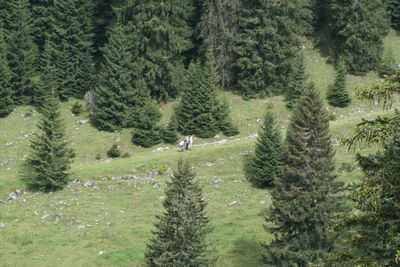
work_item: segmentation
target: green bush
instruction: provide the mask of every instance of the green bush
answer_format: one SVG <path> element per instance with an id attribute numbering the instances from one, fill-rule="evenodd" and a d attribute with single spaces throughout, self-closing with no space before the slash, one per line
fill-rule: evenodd
<path id="1" fill-rule="evenodd" d="M 77 102 L 75 102 L 71 108 L 71 110 L 72 114 L 76 115 L 76 116 L 82 113 L 83 109 L 83 107 L 81 103 Z"/>
<path id="2" fill-rule="evenodd" d="M 131 156 L 131 154 L 127 152 L 125 152 L 122 156 L 122 158 L 130 158 Z"/>
<path id="3" fill-rule="evenodd" d="M 107 156 L 111 158 L 116 158 L 120 157 L 121 153 L 121 151 L 119 149 L 117 144 L 113 144 L 113 145 L 107 152 Z"/>
<path id="4" fill-rule="evenodd" d="M 132 135 L 132 143 L 139 146 L 146 147 L 150 147 L 158 144 L 161 143 L 161 138 L 160 133 L 158 129 L 135 129 Z"/>
<path id="5" fill-rule="evenodd" d="M 384 56 L 381 64 L 377 71 L 380 77 L 382 78 L 385 76 L 391 76 L 396 74 L 396 63 L 395 59 L 391 50 L 389 50 L 389 52 Z"/>

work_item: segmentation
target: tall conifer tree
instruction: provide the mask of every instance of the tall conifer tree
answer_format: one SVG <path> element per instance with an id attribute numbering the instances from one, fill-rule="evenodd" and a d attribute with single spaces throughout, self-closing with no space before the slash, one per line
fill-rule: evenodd
<path id="1" fill-rule="evenodd" d="M 250 97 L 265 96 L 284 92 L 286 84 L 290 82 L 296 51 L 296 47 L 299 43 L 296 33 L 295 24 L 296 20 L 291 18 L 288 7 L 288 1 L 265 1 L 258 0 L 245 2 L 243 8 L 239 21 L 239 31 L 234 49 L 236 59 L 235 64 L 235 71 L 237 74 L 237 90 L 245 96 Z"/>
<path id="2" fill-rule="evenodd" d="M 8 3 L 7 26 L 8 31 L 6 40 L 8 48 L 8 59 L 12 77 L 11 80 L 11 84 L 15 103 L 20 104 L 26 104 L 30 102 L 32 97 L 32 91 L 33 87 L 32 78 L 36 75 L 38 52 L 37 47 L 34 43 L 32 33 L 33 31 L 29 0 L 12 0 Z"/>
<path id="3" fill-rule="evenodd" d="M 250 159 L 249 163 L 253 177 L 254 184 L 259 187 L 264 188 L 273 185 L 275 179 L 276 179 L 282 174 L 283 156 L 283 147 L 281 137 L 279 131 L 276 126 L 274 117 L 272 113 L 267 112 L 264 120 L 264 124 L 259 133 L 254 155 Z"/>
<path id="4" fill-rule="evenodd" d="M 339 60 L 336 67 L 336 75 L 335 80 L 333 85 L 332 85 L 328 88 L 327 99 L 329 104 L 335 107 L 347 107 L 351 102 L 351 98 L 346 88 L 346 67 L 344 62 L 343 59 L 339 59 Z"/>
<path id="5" fill-rule="evenodd" d="M 103 61 L 101 65 L 101 69 L 98 75 L 98 83 L 94 91 L 95 99 L 92 121 L 96 128 L 107 131 L 114 131 L 121 128 L 125 125 L 125 121 L 127 109 L 127 100 L 128 92 L 133 92 L 133 86 L 132 75 L 134 71 L 131 58 L 130 47 L 131 44 L 130 39 L 123 24 L 117 21 L 109 30 L 107 34 L 108 38 L 108 42 L 103 49 Z"/>
<path id="6" fill-rule="evenodd" d="M 396 0 L 388 0 L 385 2 L 387 2 L 389 14 L 391 18 L 392 27 L 397 30 L 400 30 L 400 1 Z"/>
<path id="7" fill-rule="evenodd" d="M 6 46 L 4 39 L 3 31 L 1 21 L 0 22 L 0 118 L 8 116 L 13 110 L 13 105 L 11 85 L 10 80 L 11 82 L 11 73 L 8 65 L 8 61 L 6 55 L 7 51 Z"/>
<path id="8" fill-rule="evenodd" d="M 240 12 L 241 0 L 207 0 L 203 2 L 203 6 L 201 20 L 197 27 L 197 31 L 202 42 L 200 50 L 203 54 L 210 50 L 214 51 L 217 68 L 221 81 L 222 86 L 228 87 L 234 82 L 234 74 L 232 66 L 234 62 L 233 50 L 232 50 L 235 40 L 236 34 L 238 30 L 238 21 Z"/>
<path id="9" fill-rule="evenodd" d="M 93 6 L 91 1 L 75 0 L 54 0 L 54 4 L 51 10 L 51 30 L 49 31 L 48 38 L 52 51 L 52 56 L 57 72 L 57 76 L 55 80 L 57 86 L 56 92 L 62 99 L 66 99 L 71 96 L 78 97 L 83 97 L 86 91 L 90 90 L 93 85 L 93 61 L 92 57 L 93 49 L 92 45 L 93 41 L 93 21 L 90 20 L 93 18 Z"/>
<path id="10" fill-rule="evenodd" d="M 343 250 L 338 252 L 333 259 L 334 264 L 339 264 L 343 266 L 397 266 L 400 260 L 399 248 L 400 244 L 400 218 L 399 214 L 400 208 L 400 135 L 399 127 L 400 123 L 400 112 L 396 111 L 389 116 L 379 117 L 362 121 L 357 126 L 353 137 L 349 140 L 349 144 L 354 145 L 361 143 L 366 143 L 370 146 L 375 146 L 377 150 L 375 154 L 367 155 L 357 154 L 357 160 L 364 174 L 356 185 L 352 189 L 351 196 L 354 203 L 354 212 L 345 214 L 343 219 L 335 226 L 342 234 L 346 245 Z M 395 94 L 400 94 L 400 72 L 395 76 L 385 77 L 385 81 L 380 83 L 358 88 L 357 95 L 372 102 L 383 102 L 385 108 L 389 108 L 395 99 Z"/>
<path id="11" fill-rule="evenodd" d="M 194 169 L 186 162 L 180 160 L 176 169 L 165 191 L 166 197 L 163 202 L 163 206 L 165 210 L 162 214 L 157 216 L 156 230 L 153 232 L 153 236 L 147 247 L 145 255 L 145 265 L 154 267 L 157 266 L 197 266 L 201 267 L 214 266 L 215 260 L 210 254 L 211 250 L 205 236 L 212 230 L 208 227 L 209 220 L 205 212 L 206 204 L 202 197 L 202 190 L 198 183 L 194 180 L 196 175 Z"/>
<path id="12" fill-rule="evenodd" d="M 37 125 L 39 132 L 36 132 L 31 141 L 31 153 L 28 158 L 26 164 L 26 168 L 27 172 L 25 177 L 29 187 L 33 189 L 48 192 L 62 189 L 68 183 L 69 179 L 68 169 L 70 168 L 71 163 L 74 153 L 66 140 L 65 132 L 59 109 L 59 103 L 57 98 L 53 92 L 49 92 L 47 97 L 41 108 L 42 117 Z"/>
<path id="13" fill-rule="evenodd" d="M 53 5 L 53 0 L 30 0 L 31 4 L 31 8 L 33 28 L 33 34 L 34 40 L 38 47 L 40 51 L 44 50 L 45 41 L 49 32 L 51 28 L 51 9 Z"/>
<path id="14" fill-rule="evenodd" d="M 333 248 L 335 242 L 328 229 L 332 223 L 340 204 L 336 195 L 340 187 L 335 180 L 333 157 L 334 153 L 331 145 L 327 113 L 317 92 L 312 86 L 305 93 L 296 107 L 287 130 L 285 164 L 283 173 L 274 180 L 274 189 L 272 193 L 272 206 L 266 215 L 266 219 L 272 226 L 266 226 L 266 230 L 274 235 L 275 239 L 269 244 L 265 245 L 266 250 L 262 260 L 264 264 L 275 266 L 308 266 L 308 264 L 320 262 L 326 252 L 330 252 Z"/>
<path id="15" fill-rule="evenodd" d="M 231 120 L 229 112 L 229 105 L 225 102 L 221 102 L 217 96 L 217 91 L 219 87 L 219 78 L 216 67 L 214 56 L 212 51 L 208 51 L 206 55 L 206 60 L 202 67 L 198 62 L 193 62 L 189 67 L 187 74 L 187 85 L 180 104 L 176 112 L 179 132 L 186 135 L 194 135 L 205 138 L 212 137 L 220 131 L 227 135 L 235 135 L 239 132 Z"/>
<path id="16" fill-rule="evenodd" d="M 187 85 L 184 92 L 183 91 L 182 99 L 179 106 L 176 111 L 176 115 L 178 123 L 178 129 L 182 134 L 189 135 L 195 134 L 194 135 L 205 138 L 212 137 L 218 132 L 218 127 L 213 115 L 213 111 L 215 107 L 216 101 L 215 87 L 208 87 L 204 78 L 204 75 L 202 67 L 198 62 L 191 63 L 187 72 Z"/>
<path id="17" fill-rule="evenodd" d="M 192 30 L 189 26 L 188 22 L 192 13 L 193 6 L 191 1 L 169 0 L 149 0 L 147 1 L 138 1 L 134 8 L 135 15 L 133 24 L 136 28 L 136 34 L 139 40 L 138 45 L 141 62 L 143 69 L 143 74 L 145 81 L 151 92 L 152 97 L 158 100 L 166 101 L 169 97 L 176 97 L 183 86 L 184 82 L 184 58 L 183 53 L 189 50 L 193 45 L 191 41 Z"/>
<path id="18" fill-rule="evenodd" d="M 306 84 L 308 77 L 306 73 L 304 54 L 301 51 L 296 57 L 293 66 L 292 75 L 291 73 L 292 78 L 290 79 L 290 83 L 288 83 L 284 93 L 285 93 L 285 99 L 287 102 L 286 107 L 290 109 L 294 107 L 296 103 L 302 96 L 306 88 Z"/>
<path id="19" fill-rule="evenodd" d="M 342 57 L 345 61 L 349 73 L 357 75 L 361 75 L 377 68 L 381 60 L 383 48 L 383 38 L 387 31 L 389 24 L 388 16 L 386 11 L 385 4 L 380 0 L 331 0 L 331 10 L 336 40 L 337 40 L 337 55 Z"/>
<path id="20" fill-rule="evenodd" d="M 127 109 L 124 126 L 128 128 L 134 128 L 132 138 L 132 142 L 137 145 L 145 147 L 150 147 L 161 142 L 160 129 L 158 125 L 162 115 L 156 102 L 151 99 L 149 90 L 146 84 L 143 80 L 137 80 L 134 84 L 132 91 L 127 92 Z"/>

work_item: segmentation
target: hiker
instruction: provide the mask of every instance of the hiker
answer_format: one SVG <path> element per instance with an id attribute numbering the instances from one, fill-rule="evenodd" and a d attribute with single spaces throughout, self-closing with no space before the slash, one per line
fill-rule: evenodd
<path id="1" fill-rule="evenodd" d="M 189 138 L 189 147 L 191 148 L 193 145 L 193 135 L 190 135 Z"/>
<path id="2" fill-rule="evenodd" d="M 183 152 L 185 141 L 183 140 L 181 140 L 178 145 L 179 145 L 179 152 Z"/>
<path id="3" fill-rule="evenodd" d="M 185 139 L 184 144 L 185 142 L 185 149 L 188 150 L 189 150 L 190 141 L 190 137 L 188 136 L 186 136 Z"/>

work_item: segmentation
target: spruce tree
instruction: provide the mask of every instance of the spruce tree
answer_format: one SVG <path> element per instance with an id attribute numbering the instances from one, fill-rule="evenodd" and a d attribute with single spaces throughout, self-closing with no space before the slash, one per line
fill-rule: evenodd
<path id="1" fill-rule="evenodd" d="M 188 24 L 193 8 L 191 1 L 171 0 L 149 0 L 135 2 L 133 23 L 138 40 L 137 47 L 139 52 L 142 68 L 143 76 L 151 92 L 152 97 L 161 101 L 165 101 L 171 97 L 176 97 L 183 86 L 184 82 L 184 58 L 183 54 L 194 46 L 191 41 L 192 31 Z"/>
<path id="2" fill-rule="evenodd" d="M 226 99 L 221 100 L 223 101 L 218 101 L 214 109 L 213 116 L 216 121 L 219 132 L 220 131 L 226 136 L 234 136 L 239 134 L 240 133 L 237 125 L 235 125 L 230 115 L 230 108 L 229 104 Z"/>
<path id="3" fill-rule="evenodd" d="M 8 59 L 11 72 L 11 84 L 13 92 L 13 97 L 16 104 L 25 104 L 30 103 L 32 96 L 32 91 L 33 87 L 32 78 L 36 75 L 37 67 L 38 50 L 33 41 L 32 32 L 32 20 L 29 7 L 30 7 L 29 0 L 12 0 L 8 3 L 8 8 L 7 21 L 8 29 L 6 41 L 8 48 Z"/>
<path id="4" fill-rule="evenodd" d="M 31 141 L 31 152 L 26 162 L 26 168 L 27 172 L 25 178 L 27 183 L 30 188 L 46 192 L 58 190 L 62 189 L 69 182 L 69 175 L 68 170 L 70 167 L 74 153 L 67 142 L 64 128 L 59 109 L 59 102 L 54 92 L 50 92 L 42 106 L 41 111 L 42 116 L 37 126 L 39 131 L 35 133 Z"/>
<path id="5" fill-rule="evenodd" d="M 275 180 L 282 174 L 283 156 L 283 147 L 279 131 L 276 126 L 274 117 L 271 112 L 267 112 L 265 116 L 263 128 L 261 128 L 259 132 L 254 154 L 249 161 L 250 170 L 252 175 L 252 179 L 255 185 L 259 187 L 264 188 L 271 186 Z"/>
<path id="6" fill-rule="evenodd" d="M 397 30 L 400 30 L 400 1 L 396 0 L 387 0 L 388 10 L 389 14 L 391 19 L 392 27 Z"/>
<path id="7" fill-rule="evenodd" d="M 44 50 L 45 41 L 49 32 L 51 28 L 51 9 L 53 5 L 53 0 L 30 0 L 31 5 L 31 9 L 33 28 L 33 33 L 34 40 L 38 47 L 40 51 Z"/>
<path id="8" fill-rule="evenodd" d="M 377 71 L 380 77 L 383 78 L 384 78 L 385 75 L 390 76 L 395 75 L 396 73 L 397 66 L 396 63 L 393 53 L 394 52 L 390 49 L 384 56 L 381 64 L 378 68 Z"/>
<path id="9" fill-rule="evenodd" d="M 272 199 L 272 206 L 266 214 L 266 220 L 269 224 L 264 228 L 270 233 L 274 235 L 274 239 L 271 243 L 263 245 L 266 249 L 262 259 L 263 264 L 274 266 L 307 266 L 312 263 L 319 263 L 326 253 L 331 251 L 334 246 L 334 239 L 328 229 L 341 205 L 336 196 L 340 186 L 335 180 L 333 157 L 334 153 L 330 140 L 328 115 L 317 92 L 312 85 L 297 104 L 287 130 L 286 143 L 286 152 L 284 158 L 284 166 L 282 174 L 276 177 L 273 184 L 274 188 L 271 193 Z"/>
<path id="10" fill-rule="evenodd" d="M 45 41 L 44 50 L 41 54 L 41 59 L 42 64 L 41 71 L 39 79 L 36 79 L 33 90 L 32 104 L 40 111 L 42 106 L 46 101 L 46 99 L 48 92 L 54 91 L 56 87 L 56 83 L 55 80 L 57 76 L 56 73 L 56 67 L 54 66 L 50 51 L 51 49 L 48 41 Z"/>
<path id="11" fill-rule="evenodd" d="M 265 1 L 257 0 L 245 2 L 243 8 L 239 21 L 239 33 L 236 39 L 236 43 L 233 49 L 236 58 L 234 66 L 237 77 L 237 91 L 246 97 L 264 97 L 270 95 L 284 92 L 286 85 L 291 82 L 291 75 L 293 68 L 294 60 L 299 42 L 296 34 L 297 32 L 294 26 L 296 21 L 291 17 L 289 5 L 287 1 Z"/>
<path id="12" fill-rule="evenodd" d="M 114 131 L 125 126 L 126 114 L 128 108 L 127 103 L 128 92 L 133 92 L 132 74 L 134 70 L 131 60 L 130 45 L 130 39 L 123 24 L 118 23 L 109 28 L 107 35 L 108 37 L 108 43 L 102 48 L 103 56 L 103 60 L 100 71 L 98 75 L 98 83 L 94 90 L 95 100 L 91 121 L 97 129 L 107 131 Z"/>
<path id="13" fill-rule="evenodd" d="M 185 135 L 195 135 L 199 137 L 207 138 L 212 137 L 218 133 L 218 125 L 213 115 L 213 111 L 216 103 L 216 98 L 215 87 L 209 87 L 206 82 L 204 73 L 201 66 L 197 61 L 190 64 L 187 74 L 187 85 L 183 93 L 181 102 L 176 110 L 176 116 L 178 123 L 178 128 L 179 132 Z"/>
<path id="14" fill-rule="evenodd" d="M 331 15 L 333 19 L 334 33 L 337 43 L 337 56 L 343 58 L 349 73 L 357 75 L 362 75 L 378 67 L 382 57 L 383 45 L 383 38 L 387 32 L 389 22 L 384 3 L 380 0 L 331 0 Z"/>
<path id="15" fill-rule="evenodd" d="M 357 159 L 364 174 L 360 183 L 352 191 L 352 199 L 355 203 L 357 212 L 347 215 L 341 223 L 336 227 L 345 233 L 347 247 L 345 251 L 341 252 L 335 260 L 335 262 L 349 266 L 397 266 L 399 258 L 399 250 L 400 242 L 398 238 L 400 234 L 399 220 L 400 200 L 400 189 L 399 185 L 400 177 L 400 135 L 398 134 L 386 144 L 384 150 L 372 155 L 366 156 L 357 155 Z"/>
<path id="16" fill-rule="evenodd" d="M 177 133 L 178 125 L 177 120 L 175 115 L 173 115 L 170 120 L 170 121 L 163 131 L 162 132 L 162 139 L 165 143 L 174 144 L 178 141 L 179 137 L 178 136 L 178 131 Z"/>
<path id="17" fill-rule="evenodd" d="M 306 84 L 308 77 L 306 73 L 304 54 L 301 51 L 296 57 L 293 66 L 292 75 L 291 73 L 292 78 L 290 79 L 291 83 L 288 84 L 285 90 L 285 100 L 287 101 L 286 106 L 288 109 L 292 109 L 303 94 L 306 88 Z"/>
<path id="18" fill-rule="evenodd" d="M 137 145 L 145 147 L 150 147 L 161 142 L 160 127 L 159 129 L 158 123 L 162 116 L 157 103 L 151 99 L 149 90 L 144 80 L 137 80 L 134 84 L 130 91 L 126 92 L 126 112 L 124 122 L 124 128 L 134 128 L 132 139 L 132 142 Z"/>
<path id="19" fill-rule="evenodd" d="M 199 50 L 204 54 L 211 49 L 214 52 L 218 73 L 221 78 L 221 85 L 226 88 L 230 86 L 235 81 L 234 72 L 232 68 L 234 62 L 233 49 L 232 51 L 238 29 L 238 21 L 241 3 L 241 0 L 205 0 L 203 4 L 202 14 L 200 23 L 197 26 L 197 31 L 202 43 Z"/>
<path id="20" fill-rule="evenodd" d="M 134 128 L 132 138 L 132 142 L 137 145 L 144 147 L 150 147 L 160 143 L 161 141 L 160 129 L 157 124 L 161 118 L 161 113 L 157 103 L 153 101 L 149 101 L 139 108 L 135 108 L 131 111 L 134 111 L 129 113 L 131 117 L 134 113 L 136 115 Z"/>
<path id="21" fill-rule="evenodd" d="M 187 85 L 182 97 L 180 104 L 176 111 L 176 115 L 178 126 L 178 131 L 185 135 L 195 135 L 199 137 L 207 138 L 215 136 L 220 131 L 230 136 L 238 134 L 238 129 L 233 123 L 230 117 L 229 106 L 226 102 L 221 102 L 217 96 L 217 91 L 219 88 L 219 78 L 213 53 L 210 49 L 206 55 L 206 59 L 202 67 L 198 62 L 191 63 L 187 72 Z"/>
<path id="22" fill-rule="evenodd" d="M 351 98 L 346 88 L 346 67 L 344 61 L 345 60 L 340 59 L 337 64 L 336 69 L 336 75 L 335 80 L 333 85 L 331 85 L 328 89 L 327 95 L 327 99 L 329 104 L 335 107 L 342 107 L 340 108 L 347 107 L 351 102 Z"/>
<path id="23" fill-rule="evenodd" d="M 351 189 L 354 211 L 344 214 L 342 220 L 336 225 L 336 229 L 342 235 L 345 246 L 342 250 L 337 252 L 332 259 L 334 263 L 343 266 L 397 266 L 400 259 L 399 250 L 400 244 L 399 240 L 400 232 L 399 218 L 400 202 L 400 134 L 399 130 L 400 120 L 400 112 L 396 111 L 392 114 L 372 119 L 364 120 L 357 125 L 353 137 L 348 140 L 348 144 L 354 147 L 360 144 L 366 144 L 375 148 L 377 152 L 371 155 L 365 155 L 357 154 L 357 160 L 364 174 L 359 181 Z M 385 108 L 389 109 L 395 98 L 395 94 L 400 94 L 400 72 L 395 76 L 387 76 L 384 81 L 380 83 L 358 88 L 356 94 L 362 98 L 374 102 L 383 102 Z"/>
<path id="24" fill-rule="evenodd" d="M 13 104 L 11 86 L 11 73 L 9 69 L 8 62 L 6 55 L 7 51 L 6 46 L 4 39 L 3 31 L 1 21 L 0 24 L 0 118 L 8 116 L 13 110 Z"/>
<path id="25" fill-rule="evenodd" d="M 57 76 L 55 80 L 57 86 L 56 91 L 62 100 L 72 96 L 79 98 L 83 97 L 85 93 L 93 87 L 93 75 L 94 71 L 92 55 L 93 51 L 92 41 L 93 35 L 93 21 L 90 20 L 93 18 L 93 13 L 91 1 L 77 0 L 55 0 L 51 10 L 51 28 L 47 37 L 51 48 L 51 56 L 54 62 Z"/>
<path id="26" fill-rule="evenodd" d="M 196 174 L 194 170 L 187 161 L 180 160 L 176 169 L 165 191 L 166 197 L 163 202 L 163 206 L 165 210 L 162 214 L 157 216 L 156 230 L 153 231 L 153 235 L 145 253 L 145 266 L 195 266 L 197 267 L 214 266 L 215 260 L 210 254 L 210 249 L 206 237 L 210 230 L 208 225 L 209 221 L 205 210 L 206 204 L 202 197 L 202 190 L 195 178 Z"/>

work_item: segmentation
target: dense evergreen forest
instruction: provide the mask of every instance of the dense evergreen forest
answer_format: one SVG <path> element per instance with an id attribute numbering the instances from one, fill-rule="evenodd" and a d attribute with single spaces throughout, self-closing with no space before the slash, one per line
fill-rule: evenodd
<path id="1" fill-rule="evenodd" d="M 0 0 L 0 118 L 8 117 L 18 106 L 33 106 L 41 117 L 31 141 L 31 152 L 24 165 L 23 179 L 30 190 L 49 192 L 61 190 L 70 182 L 69 170 L 75 155 L 67 136 L 59 109 L 60 103 L 73 99 L 85 102 L 91 125 L 98 130 L 111 133 L 130 130 L 133 145 L 147 148 L 162 143 L 177 144 L 180 135 L 210 138 L 221 134 L 227 137 L 238 135 L 240 130 L 233 120 L 229 103 L 219 95 L 220 91 L 230 91 L 246 100 L 283 96 L 286 109 L 292 112 L 284 138 L 278 128 L 275 114 L 267 110 L 253 153 L 249 158 L 245 170 L 254 186 L 270 192 L 272 205 L 262 213 L 265 218 L 265 231 L 273 237 L 272 241 L 261 244 L 263 251 L 259 266 L 400 266 L 400 112 L 364 121 L 357 125 L 355 133 L 345 144 L 357 150 L 359 144 L 376 145 L 377 151 L 371 155 L 357 154 L 357 162 L 363 174 L 360 183 L 349 188 L 337 179 L 329 122 L 324 99 L 306 72 L 303 42 L 306 38 L 325 53 L 336 74 L 334 83 L 329 86 L 325 101 L 333 107 L 344 108 L 352 103 L 351 95 L 346 88 L 346 75 L 363 76 L 374 70 L 382 78 L 381 82 L 357 89 L 356 96 L 371 102 L 380 102 L 388 109 L 400 92 L 400 73 L 391 53 L 385 53 L 383 40 L 390 30 L 400 30 L 400 0 L 81 0 Z M 156 228 L 144 254 L 146 266 L 215 266 L 217 253 L 206 236 L 212 232 L 201 187 L 195 179 L 196 173 L 188 161 L 180 160 L 167 185 L 163 202 L 164 212 L 157 216 Z M 172 101 L 177 101 L 168 123 L 162 126 L 160 106 Z M 119 147 L 115 143 L 107 154 L 111 157 L 120 157 Z M 71 112 L 78 115 L 83 108 L 77 101 Z"/>

